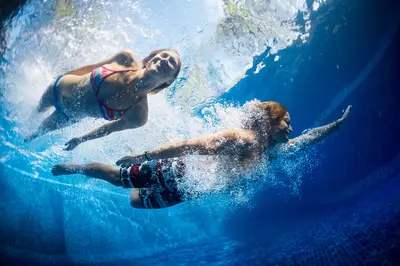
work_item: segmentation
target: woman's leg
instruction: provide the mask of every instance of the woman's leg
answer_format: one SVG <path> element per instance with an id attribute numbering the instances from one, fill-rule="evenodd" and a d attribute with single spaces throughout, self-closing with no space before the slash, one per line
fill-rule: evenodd
<path id="1" fill-rule="evenodd" d="M 51 83 L 46 89 L 41 98 L 38 105 L 37 104 L 36 111 L 38 112 L 42 112 L 46 111 L 50 107 L 55 105 L 54 101 L 54 97 L 53 93 L 54 83 Z"/>
<path id="2" fill-rule="evenodd" d="M 52 174 L 56 176 L 61 175 L 82 174 L 94 178 L 104 180 L 116 186 L 122 186 L 120 178 L 120 168 L 114 167 L 106 164 L 100 163 L 95 163 L 81 164 L 83 165 L 77 164 L 67 163 L 65 164 L 57 164 L 53 166 L 52 170 Z"/>
<path id="3" fill-rule="evenodd" d="M 45 119 L 43 121 L 36 132 L 31 135 L 24 140 L 26 143 L 26 141 L 30 141 L 44 134 L 64 127 L 72 123 L 62 114 L 56 111 L 55 110 L 52 114 Z"/>

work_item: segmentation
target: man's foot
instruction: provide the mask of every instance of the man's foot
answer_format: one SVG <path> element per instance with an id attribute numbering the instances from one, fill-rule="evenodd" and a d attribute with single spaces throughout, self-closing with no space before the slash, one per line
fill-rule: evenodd
<path id="1" fill-rule="evenodd" d="M 77 174 L 81 172 L 81 167 L 80 167 L 77 165 L 65 163 L 66 164 L 57 164 L 52 167 L 51 171 L 54 176 L 63 175 Z"/>

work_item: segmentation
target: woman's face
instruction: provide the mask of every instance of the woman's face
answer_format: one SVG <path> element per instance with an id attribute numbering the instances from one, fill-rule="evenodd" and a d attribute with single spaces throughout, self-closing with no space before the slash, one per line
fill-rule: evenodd
<path id="1" fill-rule="evenodd" d="M 290 124 L 290 117 L 288 112 L 287 111 L 285 115 L 283 118 L 280 122 L 279 126 L 277 128 L 275 139 L 277 143 L 284 143 L 288 141 L 289 139 L 289 135 L 292 131 L 292 128 Z"/>
<path id="2" fill-rule="evenodd" d="M 157 79 L 157 82 L 161 84 L 168 83 L 172 84 L 173 80 L 174 82 L 176 72 L 179 70 L 180 60 L 180 56 L 176 52 L 172 51 L 162 51 L 154 56 L 146 65 L 146 70 L 151 72 L 153 77 Z"/>

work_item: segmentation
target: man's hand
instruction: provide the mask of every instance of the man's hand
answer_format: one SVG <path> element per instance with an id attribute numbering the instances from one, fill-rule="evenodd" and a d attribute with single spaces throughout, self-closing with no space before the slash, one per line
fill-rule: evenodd
<path id="1" fill-rule="evenodd" d="M 342 123 L 343 121 L 347 120 L 348 117 L 351 111 L 352 107 L 352 105 L 349 105 L 342 116 L 342 117 L 337 120 L 338 123 Z"/>
<path id="2" fill-rule="evenodd" d="M 74 149 L 80 144 L 84 141 L 81 140 L 81 138 L 74 138 L 72 139 L 65 144 L 67 147 L 63 150 L 65 150 L 69 151 Z"/>
<path id="3" fill-rule="evenodd" d="M 116 162 L 117 165 L 123 168 L 129 167 L 131 165 L 135 164 L 139 164 L 145 161 L 147 161 L 146 160 L 143 155 L 139 155 L 135 156 L 126 156 L 120 159 Z"/>

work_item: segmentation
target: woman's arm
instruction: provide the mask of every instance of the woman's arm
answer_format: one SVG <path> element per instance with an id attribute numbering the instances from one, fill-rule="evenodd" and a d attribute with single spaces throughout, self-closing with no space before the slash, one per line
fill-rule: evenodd
<path id="1" fill-rule="evenodd" d="M 107 64 L 111 64 L 112 62 L 116 62 L 121 65 L 128 67 L 132 65 L 135 60 L 133 53 L 128 49 L 126 49 L 113 56 L 110 58 L 95 64 L 91 64 L 69 71 L 64 74 L 79 75 L 84 75 L 103 65 Z"/>
<path id="2" fill-rule="evenodd" d="M 326 125 L 309 130 L 307 133 L 293 139 L 289 140 L 288 145 L 293 145 L 297 148 L 305 148 L 320 141 L 331 134 L 332 133 L 338 131 L 341 125 L 348 117 L 350 113 L 352 106 L 348 106 L 345 112 L 341 118 L 334 122 Z"/>
<path id="3" fill-rule="evenodd" d="M 117 161 L 116 164 L 124 167 L 131 164 L 140 163 L 147 160 L 156 160 L 176 157 L 193 154 L 202 155 L 234 154 L 239 155 L 242 153 L 246 153 L 254 141 L 254 136 L 247 131 L 243 130 L 231 130 L 222 132 L 194 139 L 171 143 L 163 145 L 150 152 L 146 152 L 143 154 L 135 156 L 126 156 Z"/>
<path id="4" fill-rule="evenodd" d="M 114 132 L 122 131 L 122 130 L 138 128 L 146 124 L 148 117 L 148 111 L 147 98 L 144 98 L 137 103 L 124 113 L 122 117 L 118 120 L 110 122 L 80 137 L 72 139 L 65 144 L 67 146 L 64 150 L 71 150 L 75 148 L 80 144 L 87 141 L 94 139 L 103 137 L 108 135 Z"/>
<path id="5" fill-rule="evenodd" d="M 140 122 L 142 121 L 137 121 L 134 123 L 128 123 L 124 120 L 120 119 L 120 120 L 113 121 L 99 127 L 80 137 L 72 139 L 65 144 L 67 147 L 63 150 L 72 150 L 74 149 L 80 144 L 87 141 L 99 138 L 104 137 L 114 132 L 122 131 L 123 130 L 137 128 L 142 126 L 146 123 Z"/>

